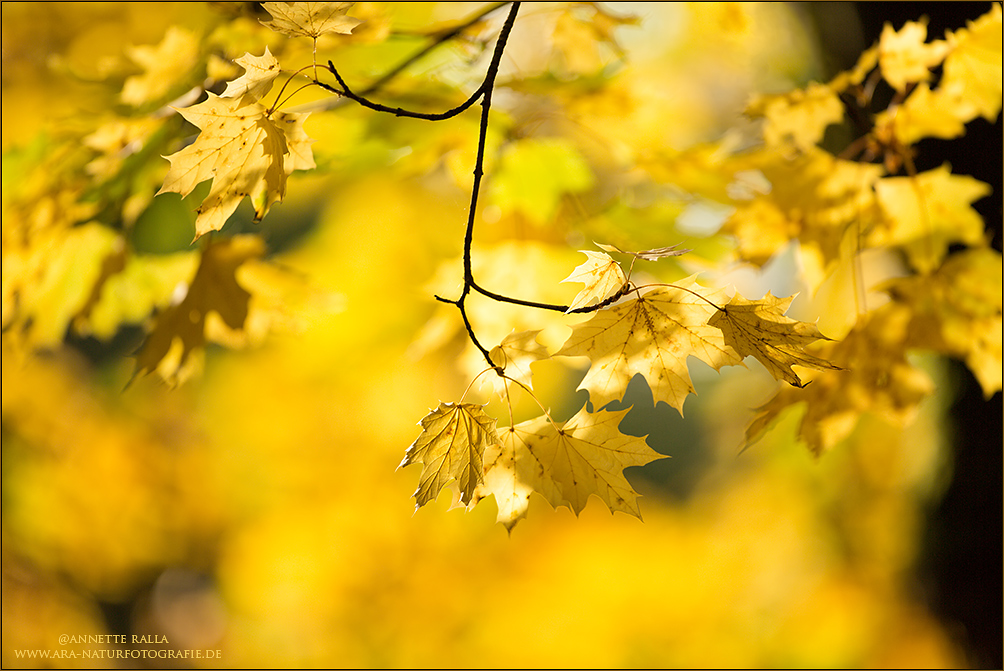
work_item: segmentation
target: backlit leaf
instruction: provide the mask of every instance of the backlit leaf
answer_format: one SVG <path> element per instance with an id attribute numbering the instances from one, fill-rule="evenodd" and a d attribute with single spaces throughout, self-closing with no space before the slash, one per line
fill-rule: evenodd
<path id="1" fill-rule="evenodd" d="M 408 449 L 400 467 L 418 463 L 423 464 L 419 485 L 414 495 L 418 508 L 435 500 L 442 488 L 455 479 L 460 489 L 462 503 L 470 503 L 478 486 L 483 482 L 483 459 L 486 450 L 499 440 L 495 427 L 496 420 L 485 413 L 482 406 L 468 403 L 441 403 L 437 409 L 432 411 L 421 420 L 422 433 Z"/>
<path id="2" fill-rule="evenodd" d="M 579 282 L 586 286 L 576 295 L 566 312 L 571 312 L 578 308 L 585 307 L 594 302 L 598 302 L 619 291 L 627 284 L 627 279 L 619 264 L 606 253 L 582 250 L 587 257 L 587 261 L 577 267 L 573 271 L 563 282 Z"/>
<path id="3" fill-rule="evenodd" d="M 225 98 L 239 98 L 245 95 L 249 95 L 255 100 L 262 98 L 271 88 L 273 80 L 278 76 L 280 69 L 278 61 L 269 51 L 267 46 L 263 55 L 258 57 L 248 53 L 234 61 L 245 70 L 245 74 L 235 80 L 228 83 L 227 87 L 220 97 Z"/>
<path id="4" fill-rule="evenodd" d="M 262 24 L 276 31 L 292 37 L 303 36 L 316 38 L 326 34 L 350 34 L 362 21 L 353 17 L 346 16 L 345 12 L 355 4 L 354 2 L 264 2 L 263 7 L 274 17 L 269 21 L 262 21 Z"/>
<path id="5" fill-rule="evenodd" d="M 263 218 L 272 204 L 282 199 L 285 193 L 287 174 L 293 170 L 313 165 L 308 140 L 301 127 L 307 114 L 271 114 L 248 95 L 237 98 L 222 98 L 209 93 L 206 101 L 178 111 L 189 121 L 203 130 L 194 143 L 167 158 L 172 164 L 159 193 L 177 192 L 186 197 L 200 183 L 208 179 L 213 181 L 211 190 L 197 211 L 196 238 L 212 231 L 220 230 L 245 197 L 250 197 L 254 206 L 256 220 Z M 291 142 L 296 149 L 290 151 Z"/>
<path id="6" fill-rule="evenodd" d="M 626 467 L 643 465 L 664 457 L 650 448 L 644 439 L 621 433 L 618 426 L 628 410 L 589 413 L 584 408 L 560 427 L 544 416 L 502 430 L 501 441 L 488 450 L 485 460 L 485 484 L 478 493 L 482 496 L 494 494 L 499 507 L 498 520 L 510 529 L 526 515 L 527 502 L 532 491 L 540 493 L 553 507 L 566 506 L 578 514 L 582 511 L 591 495 L 595 495 L 605 502 L 611 511 L 619 511 L 640 517 L 637 501 L 638 495 L 622 473 Z"/>
<path id="7" fill-rule="evenodd" d="M 239 267 L 247 261 L 263 255 L 264 245 L 258 236 L 241 236 L 213 243 L 206 248 L 194 277 L 189 286 L 181 288 L 183 297 L 156 317 L 153 329 L 136 357 L 136 377 L 157 370 L 167 381 L 176 382 L 184 378 L 188 361 L 191 354 L 202 349 L 207 341 L 207 320 L 213 314 L 232 330 L 243 330 L 248 314 L 248 305 L 252 295 L 238 283 L 235 275 Z"/>
<path id="8" fill-rule="evenodd" d="M 835 368 L 832 364 L 803 350 L 805 346 L 825 338 L 814 325 L 790 319 L 783 315 L 794 297 L 778 298 L 768 293 L 762 300 L 752 301 L 745 299 L 737 294 L 709 319 L 709 324 L 722 330 L 726 344 L 738 352 L 740 356 L 752 356 L 762 363 L 775 379 L 783 380 L 797 387 L 804 386 L 792 369 L 793 365 L 822 369 Z"/>
<path id="9" fill-rule="evenodd" d="M 651 388 L 655 402 L 664 401 L 682 413 L 684 399 L 694 390 L 687 366 L 687 358 L 692 355 L 716 369 L 740 363 L 741 359 L 724 341 L 721 330 L 709 325 L 708 321 L 718 311 L 713 302 L 724 299 L 724 292 L 708 292 L 691 280 L 674 286 L 660 286 L 643 291 L 610 307 L 598 311 L 587 321 L 573 326 L 573 332 L 556 355 L 589 357 L 591 365 L 578 389 L 587 389 L 594 407 L 601 408 L 611 401 L 620 399 L 634 374 L 643 374 Z"/>

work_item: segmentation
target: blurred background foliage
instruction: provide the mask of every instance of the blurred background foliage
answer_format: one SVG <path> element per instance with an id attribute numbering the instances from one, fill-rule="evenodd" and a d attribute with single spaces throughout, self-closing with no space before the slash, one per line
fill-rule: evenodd
<path id="1" fill-rule="evenodd" d="M 3 338 L 3 665 L 47 665 L 15 657 L 17 649 L 59 649 L 58 635 L 136 634 L 165 636 L 171 649 L 221 649 L 220 667 L 802 667 L 954 667 L 983 663 L 961 624 L 933 614 L 924 522 L 952 480 L 954 370 L 937 358 L 922 362 L 939 386 L 906 429 L 866 418 L 848 439 L 818 460 L 795 441 L 796 412 L 786 416 L 760 443 L 738 455 L 750 409 L 767 399 L 774 383 L 756 366 L 718 373 L 694 364 L 697 390 L 682 419 L 634 380 L 625 402 L 635 405 L 622 427 L 671 457 L 627 473 L 643 497 L 644 525 L 591 503 L 579 518 L 534 499 L 527 519 L 508 538 L 487 502 L 468 513 L 452 510 L 447 496 L 413 515 L 414 471 L 394 471 L 427 409 L 461 394 L 477 368 L 454 312 L 431 298 L 459 290 L 461 239 L 477 139 L 476 113 L 440 124 L 381 116 L 309 91 L 290 103 L 315 112 L 306 123 L 320 170 L 292 176 L 287 198 L 256 228 L 245 203 L 223 233 L 259 232 L 268 243 L 270 264 L 241 270 L 263 324 L 241 351 L 211 347 L 200 375 L 172 390 L 148 376 L 129 383 L 145 314 L 126 315 L 134 305 L 153 305 L 195 267 L 189 246 L 199 195 L 153 197 L 168 163 L 151 159 L 84 198 L 85 182 L 119 158 L 93 135 L 124 106 L 159 108 L 207 77 L 231 78 L 240 72 L 228 61 L 268 45 L 288 70 L 310 62 L 310 41 L 287 40 L 261 27 L 255 3 L 3 3 L 3 170 L 5 245 L 10 192 L 130 230 L 132 249 L 156 259 L 134 273 L 150 296 L 127 298 L 105 325 L 93 314 L 88 330 L 39 308 L 32 325 L 34 348 Z M 592 239 L 636 250 L 685 241 L 700 266 L 719 269 L 732 258 L 729 243 L 710 233 L 723 216 L 713 203 L 638 179 L 637 167 L 749 126 L 741 113 L 752 91 L 781 92 L 849 66 L 867 44 L 853 8 L 744 4 L 608 3 L 604 8 L 533 3 L 525 6 L 507 49 L 494 106 L 475 260 L 482 285 L 546 301 L 569 301 L 576 289 L 560 284 Z M 425 34 L 482 10 L 481 3 L 358 3 L 351 13 L 367 21 L 353 35 L 318 45 L 350 82 L 373 82 L 426 41 Z M 439 109 L 477 87 L 499 19 L 493 14 L 386 84 L 380 97 Z M 472 298 L 469 310 L 485 343 L 516 329 L 541 328 L 552 350 L 567 327 L 550 315 Z M 558 415 L 569 416 L 584 399 L 574 391 L 581 372 L 549 362 L 535 367 L 536 382 Z M 790 278 L 744 269 L 723 276 L 742 290 L 791 294 Z M 148 158 L 174 151 L 176 114 L 157 129 L 129 128 L 147 140 Z M 172 30 L 171 61 L 127 101 L 122 94 L 168 52 L 155 50 Z M 68 278 L 89 272 L 71 252 L 59 257 Z M 665 261 L 661 276 L 679 277 L 694 269 Z M 113 243 L 94 232 L 85 248 L 107 250 Z M 60 666 L 106 666 L 107 660 L 61 660 Z M 194 65 L 218 69 L 191 76 Z"/>

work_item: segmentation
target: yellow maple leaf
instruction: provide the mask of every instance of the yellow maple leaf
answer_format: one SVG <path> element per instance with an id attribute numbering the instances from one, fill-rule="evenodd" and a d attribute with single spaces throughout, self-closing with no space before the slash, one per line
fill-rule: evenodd
<path id="1" fill-rule="evenodd" d="M 518 521 L 526 516 L 530 497 L 535 491 L 541 494 L 548 500 L 561 500 L 561 495 L 555 482 L 547 476 L 548 466 L 541 462 L 528 445 L 529 437 L 544 430 L 549 421 L 546 417 L 542 416 L 508 427 L 500 432 L 498 441 L 488 447 L 484 454 L 484 479 L 475 496 L 475 503 L 490 495 L 495 497 L 498 510 L 497 521 L 505 525 L 510 532 Z"/>
<path id="2" fill-rule="evenodd" d="M 810 248 L 821 257 L 823 267 L 828 267 L 841 258 L 841 243 L 849 227 L 858 232 L 867 231 L 882 218 L 871 186 L 883 175 L 883 166 L 839 159 L 817 147 L 810 147 L 792 158 L 774 150 L 767 150 L 750 155 L 747 159 L 751 168 L 758 168 L 771 185 L 769 193 L 758 194 L 749 202 L 740 204 L 723 225 L 723 232 L 736 234 L 740 256 L 755 263 L 763 263 L 770 258 L 771 247 L 780 250 L 782 238 L 797 239 L 804 249 Z"/>
<path id="3" fill-rule="evenodd" d="M 265 26 L 291 37 L 304 36 L 315 39 L 326 34 L 350 34 L 354 28 L 362 22 L 358 19 L 348 16 L 344 13 L 356 3 L 351 2 L 266 2 L 262 5 L 272 16 L 272 20 L 260 22 Z"/>
<path id="4" fill-rule="evenodd" d="M 483 460 L 485 451 L 498 440 L 495 424 L 496 420 L 487 415 L 481 405 L 465 403 L 441 403 L 439 407 L 428 414 L 421 421 L 422 433 L 408 449 L 399 468 L 415 463 L 423 463 L 418 489 L 414 492 L 417 508 L 435 500 L 444 486 L 455 480 L 459 485 L 461 503 L 472 503 L 477 488 L 483 481 Z"/>
<path id="5" fill-rule="evenodd" d="M 718 310 L 714 301 L 724 302 L 724 292 L 709 293 L 690 279 L 673 286 L 662 286 L 639 292 L 637 296 L 596 312 L 590 320 L 573 326 L 573 332 L 556 355 L 588 357 L 592 363 L 578 389 L 587 389 L 594 407 L 601 408 L 611 401 L 620 399 L 634 374 L 643 374 L 651 388 L 655 402 L 664 401 L 681 412 L 687 395 L 694 390 L 687 366 L 687 357 L 693 355 L 716 369 L 740 363 L 741 359 L 732 348 L 726 346 L 721 331 L 707 323 Z"/>
<path id="6" fill-rule="evenodd" d="M 596 243 L 598 247 L 608 252 L 617 252 L 629 255 L 637 259 L 649 261 L 654 261 L 665 258 L 682 255 L 692 250 L 686 249 L 676 249 L 680 244 L 634 252 L 635 251 L 626 251 L 621 249 L 615 245 L 611 245 Z"/>
<path id="7" fill-rule="evenodd" d="M 784 315 L 794 297 L 782 298 L 774 297 L 769 292 L 761 301 L 750 301 L 737 294 L 709 319 L 709 324 L 722 330 L 725 343 L 736 351 L 741 357 L 754 356 L 768 370 L 775 379 L 783 380 L 797 387 L 803 387 L 802 382 L 792 369 L 793 365 L 821 369 L 836 369 L 829 362 L 805 352 L 804 347 L 819 340 L 826 340 L 815 325 L 790 319 Z"/>
<path id="8" fill-rule="evenodd" d="M 242 330 L 248 315 L 248 305 L 252 295 L 240 285 L 235 276 L 238 268 L 247 261 L 263 255 L 264 245 L 259 237 L 247 235 L 212 243 L 205 249 L 192 281 L 184 290 L 184 297 L 156 316 L 154 327 L 136 357 L 136 377 L 157 370 L 163 378 L 171 382 L 181 382 L 191 371 L 189 360 L 192 353 L 202 349 L 207 341 L 207 320 L 215 314 L 227 328 Z"/>
<path id="9" fill-rule="evenodd" d="M 942 40 L 926 43 L 927 27 L 925 22 L 907 22 L 900 31 L 896 31 L 891 24 L 885 24 L 879 40 L 879 66 L 886 81 L 898 91 L 904 91 L 908 84 L 928 81 L 932 78 L 930 69 L 941 63 L 949 49 L 948 43 Z"/>
<path id="10" fill-rule="evenodd" d="M 963 97 L 958 89 L 947 91 L 942 87 L 932 92 L 928 83 L 921 81 L 901 106 L 883 111 L 876 115 L 875 124 L 878 129 L 892 125 L 892 133 L 901 144 L 908 147 L 924 137 L 933 137 L 947 139 L 958 137 L 965 133 L 965 123 L 976 116 L 976 107 Z"/>
<path id="11" fill-rule="evenodd" d="M 540 330 L 511 332 L 501 343 L 490 350 L 489 356 L 493 364 L 502 369 L 508 377 L 528 387 L 531 385 L 531 374 L 530 366 L 533 362 L 547 359 L 549 356 L 545 347 L 537 342 L 536 338 Z M 496 375 L 488 375 L 489 379 L 496 381 L 496 391 L 500 391 L 498 384 L 502 380 Z"/>
<path id="12" fill-rule="evenodd" d="M 804 402 L 805 408 L 797 433 L 815 455 L 826 452 L 851 434 L 863 414 L 871 414 L 893 425 L 903 426 L 915 417 L 920 404 L 935 388 L 929 376 L 908 360 L 908 337 L 912 311 L 903 305 L 889 303 L 863 318 L 842 341 L 828 343 L 827 357 L 835 365 L 819 372 L 813 371 L 812 383 L 801 387 L 783 386 L 774 397 L 759 409 L 746 431 L 747 443 L 753 443 L 788 408 Z"/>
<path id="13" fill-rule="evenodd" d="M 561 426 L 542 416 L 503 430 L 500 440 L 486 451 L 484 484 L 479 490 L 479 496 L 495 495 L 499 510 L 497 519 L 510 530 L 526 513 L 529 496 L 534 491 L 540 493 L 553 507 L 566 506 L 578 515 L 593 494 L 605 502 L 611 511 L 621 511 L 640 518 L 636 492 L 624 476 L 622 471 L 629 466 L 640 466 L 664 457 L 650 448 L 644 438 L 621 434 L 618 426 L 628 410 L 590 413 L 584 408 Z"/>
<path id="14" fill-rule="evenodd" d="M 142 68 L 143 73 L 126 78 L 120 96 L 122 102 L 137 107 L 162 99 L 166 95 L 187 76 L 196 63 L 199 56 L 199 38 L 193 33 L 183 28 L 171 26 L 167 31 L 162 41 L 157 46 L 135 46 L 128 48 L 126 53 L 130 59 Z"/>
<path id="15" fill-rule="evenodd" d="M 945 164 L 938 168 L 910 177 L 890 177 L 879 180 L 875 185 L 876 197 L 887 217 L 887 226 L 876 228 L 868 240 L 871 245 L 897 245 L 902 247 L 914 268 L 922 272 L 930 271 L 940 265 L 952 243 L 961 242 L 970 245 L 980 245 L 984 236 L 984 221 L 970 204 L 991 193 L 990 186 L 967 175 L 952 175 L 949 165 Z"/>
<path id="16" fill-rule="evenodd" d="M 945 57 L 943 74 L 938 88 L 951 92 L 956 92 L 974 105 L 977 113 L 992 122 L 1001 110 L 1002 100 L 1002 11 L 1000 3 L 995 3 L 987 13 L 974 22 L 968 22 L 967 27 L 948 34 L 947 39 L 952 51 Z"/>
<path id="17" fill-rule="evenodd" d="M 620 265 L 606 253 L 581 250 L 587 257 L 587 261 L 575 268 L 571 274 L 561 282 L 573 282 L 584 283 L 584 287 L 574 298 L 566 312 L 571 312 L 579 308 L 588 306 L 595 301 L 601 301 L 616 292 L 620 292 L 627 283 L 627 279 Z"/>
<path id="18" fill-rule="evenodd" d="M 301 126 L 307 114 L 271 113 L 247 94 L 238 98 L 222 98 L 209 93 L 206 101 L 178 111 L 187 120 L 203 130 L 195 142 L 167 158 L 172 163 L 159 193 L 176 192 L 186 197 L 201 182 L 212 178 L 212 188 L 197 211 L 196 238 L 212 231 L 220 230 L 245 197 L 251 197 L 256 222 L 263 218 L 272 204 L 282 199 L 285 193 L 287 175 L 294 169 L 313 167 L 309 140 Z"/>
<path id="19" fill-rule="evenodd" d="M 842 122 L 844 115 L 844 107 L 834 89 L 829 86 L 813 82 L 804 89 L 797 89 L 785 94 L 757 96 L 747 107 L 747 114 L 766 119 L 763 134 L 766 146 L 777 147 L 789 142 L 802 150 L 820 142 L 828 126 Z"/>
<path id="20" fill-rule="evenodd" d="M 43 229 L 29 238 L 26 246 L 17 245 L 5 238 L 3 253 L 3 325 L 5 335 L 9 329 L 23 332 L 26 345 L 33 348 L 49 348 L 57 346 L 66 337 L 68 328 L 75 318 L 87 309 L 104 280 L 103 266 L 111 258 L 118 255 L 124 247 L 124 240 L 108 227 L 95 222 L 89 222 L 78 226 Z"/>
<path id="21" fill-rule="evenodd" d="M 260 57 L 247 53 L 234 61 L 246 71 L 244 75 L 228 83 L 226 89 L 219 97 L 226 98 L 239 98 L 245 95 L 249 95 L 255 100 L 260 100 L 270 89 L 273 81 L 278 75 L 280 71 L 278 60 L 271 54 L 266 46 L 264 54 Z"/>
<path id="22" fill-rule="evenodd" d="M 1002 261 L 1000 253 L 990 248 L 982 247 L 953 254 L 933 273 L 892 280 L 885 287 L 894 300 L 910 308 L 912 317 L 908 330 L 907 342 L 911 347 L 933 350 L 963 359 L 980 383 L 986 399 L 1002 389 Z"/>

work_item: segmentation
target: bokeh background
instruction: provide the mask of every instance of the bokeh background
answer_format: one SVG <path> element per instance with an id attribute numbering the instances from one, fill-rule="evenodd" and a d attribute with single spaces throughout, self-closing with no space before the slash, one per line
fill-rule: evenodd
<path id="1" fill-rule="evenodd" d="M 627 397 L 635 406 L 622 427 L 672 458 L 627 471 L 642 498 L 643 523 L 591 502 L 579 518 L 534 499 L 527 518 L 508 536 L 488 500 L 469 512 L 452 510 L 447 496 L 415 513 L 416 469 L 395 470 L 428 408 L 460 396 L 470 379 L 456 332 L 430 294 L 455 290 L 476 124 L 468 120 L 428 136 L 409 123 L 355 109 L 316 115 L 307 125 L 323 170 L 291 180 L 288 196 L 256 230 L 243 207 L 230 227 L 263 234 L 277 264 L 313 287 L 293 325 L 240 350 L 210 348 L 200 375 L 175 389 L 146 377 L 129 383 L 141 328 L 124 329 L 106 340 L 69 333 L 61 343 L 23 355 L 5 343 L 3 353 L 3 666 L 105 667 L 109 660 L 29 660 L 18 650 L 217 649 L 221 657 L 176 665 L 231 667 L 1001 667 L 1001 396 L 986 400 L 964 366 L 931 357 L 923 363 L 940 384 L 914 423 L 902 430 L 867 417 L 850 438 L 818 460 L 794 440 L 792 417 L 740 454 L 746 411 L 767 398 L 774 382 L 761 370 L 692 370 L 698 390 L 682 418 L 634 381 Z M 752 91 L 784 90 L 850 67 L 883 26 L 929 16 L 932 36 L 986 13 L 989 3 L 768 5 L 612 3 L 614 13 L 640 15 L 640 24 L 616 29 L 633 75 L 622 82 L 624 102 L 552 99 L 543 107 L 526 92 L 497 96 L 501 124 L 515 137 L 566 136 L 602 177 L 603 146 L 659 141 L 680 150 L 742 124 L 742 108 Z M 129 46 L 158 44 L 170 25 L 197 31 L 240 3 L 2 3 L 4 196 L 26 177 L 6 158 L 11 151 L 102 113 L 106 83 Z M 576 288 L 559 285 L 594 236 L 618 236 L 617 244 L 671 244 L 698 214 L 684 203 L 654 204 L 639 224 L 618 216 L 576 223 L 575 193 L 598 187 L 559 151 L 561 203 L 512 178 L 490 185 L 479 233 L 486 285 L 568 301 Z M 615 54 L 590 52 L 565 36 L 560 54 L 546 47 L 556 26 L 539 5 L 517 23 L 502 74 L 543 72 L 563 82 Z M 922 145 L 918 169 L 950 161 L 954 169 L 1000 187 L 1001 126 L 975 121 L 965 139 Z M 178 252 L 190 239 L 192 202 L 158 196 L 136 223 L 147 251 Z M 402 33 L 469 15 L 479 2 L 381 7 L 361 2 L 359 10 Z M 454 84 L 477 70 L 469 47 L 457 46 L 416 67 L 409 76 Z M 547 364 L 535 371 L 556 412 L 571 414 L 584 397 L 574 392 L 581 372 Z M 408 47 L 374 45 L 347 60 L 346 73 L 374 79 Z M 540 316 L 480 306 L 485 330 L 531 327 Z M 164 643 L 60 645 L 62 635 L 148 635 Z M 1000 246 L 1000 191 L 977 204 Z M 565 223 L 553 230 L 533 218 L 548 207 Z M 728 278 L 763 288 L 772 280 L 745 272 Z M 165 666 L 164 660 L 112 660 L 117 666 Z M 708 255 L 724 242 L 701 241 Z"/>

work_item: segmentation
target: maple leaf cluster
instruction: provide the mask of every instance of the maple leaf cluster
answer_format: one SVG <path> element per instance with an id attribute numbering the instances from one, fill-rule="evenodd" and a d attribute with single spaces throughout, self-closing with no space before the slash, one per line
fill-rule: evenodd
<path id="1" fill-rule="evenodd" d="M 736 134 L 679 151 L 622 146 L 588 152 L 558 130 L 536 137 L 510 115 L 491 112 L 491 96 L 519 6 L 513 3 L 501 30 L 488 32 L 486 17 L 506 4 L 489 6 L 455 25 L 428 30 L 425 45 L 361 93 L 352 92 L 332 63 L 318 65 L 318 48 L 386 41 L 391 30 L 370 2 L 266 2 L 267 21 L 243 7 L 241 21 L 222 21 L 204 35 L 175 26 L 160 43 L 127 49 L 111 115 L 71 142 L 40 147 L 35 173 L 16 199 L 5 200 L 3 334 L 30 350 L 56 347 L 69 332 L 108 340 L 124 325 L 143 325 L 148 336 L 136 355 L 136 372 L 177 382 L 191 375 L 208 343 L 244 343 L 264 313 L 291 309 L 253 283 L 266 266 L 267 249 L 260 235 L 218 235 L 247 198 L 257 225 L 286 194 L 292 173 L 318 168 L 303 109 L 283 109 L 300 90 L 335 94 L 308 109 L 331 111 L 351 101 L 371 110 L 430 121 L 457 118 L 452 131 L 412 137 L 408 149 L 447 169 L 458 187 L 471 190 L 460 299 L 439 299 L 451 310 L 449 326 L 435 316 L 429 324 L 468 339 L 461 366 L 472 364 L 513 416 L 511 395 L 525 390 L 541 408 L 541 415 L 501 428 L 477 402 L 442 403 L 426 416 L 401 465 L 422 464 L 415 500 L 423 507 L 451 486 L 468 508 L 493 495 L 501 522 L 511 529 L 525 515 L 531 493 L 579 513 L 594 493 L 612 510 L 641 515 L 624 469 L 661 458 L 644 440 L 618 429 L 626 410 L 610 410 L 636 375 L 645 379 L 655 399 L 679 410 L 695 388 L 688 366 L 690 356 L 718 371 L 753 356 L 779 384 L 776 395 L 754 413 L 746 437 L 751 443 L 794 406 L 805 406 L 799 435 L 816 454 L 833 448 L 867 412 L 897 423 L 908 422 L 934 385 L 913 360 L 914 351 L 928 351 L 965 360 L 988 396 L 1001 390 L 1001 255 L 991 247 L 974 204 L 992 188 L 945 165 L 918 173 L 913 162 L 920 139 L 957 139 L 975 118 L 996 119 L 1001 109 L 1001 6 L 941 39 L 929 40 L 924 21 L 889 27 L 849 71 L 786 93 L 756 96 L 747 107 L 759 142 L 736 141 Z M 617 212 L 607 193 L 623 187 L 635 194 L 675 192 L 727 211 L 721 228 L 740 262 L 762 268 L 794 249 L 800 279 L 817 312 L 788 316 L 793 300 L 769 293 L 756 300 L 700 285 L 679 248 L 660 238 L 638 253 L 603 243 L 564 279 L 583 286 L 565 305 L 516 298 L 548 291 L 530 278 L 538 248 L 521 238 L 526 229 L 574 239 Z M 503 85 L 550 117 L 554 103 L 568 104 L 569 117 L 616 118 L 634 104 L 624 82 L 617 32 L 638 22 L 591 3 L 573 3 L 551 11 L 553 46 Z M 425 101 L 449 101 L 449 113 L 412 112 L 365 99 L 441 45 L 454 41 L 476 56 L 494 39 L 496 45 L 483 82 L 457 107 L 462 86 L 422 84 Z M 145 214 L 168 204 L 167 194 L 200 199 L 190 220 L 198 247 L 161 255 L 138 250 L 133 237 Z M 557 358 L 589 361 L 580 385 L 590 402 L 566 421 L 556 421 L 535 394 L 532 365 Z M 520 232 L 520 239 L 485 250 L 474 246 L 474 222 L 490 212 Z M 541 321 L 571 326 L 571 333 L 553 353 L 536 339 L 540 331 L 524 315 L 535 308 Z M 633 279 L 635 266 L 667 259 L 686 270 L 662 281 Z M 631 207 L 619 206 L 655 236 L 670 206 Z M 865 265 L 875 253 L 896 270 L 866 281 Z M 834 154 L 827 132 L 837 125 L 857 138 Z M 481 99 L 481 123 L 459 115 Z M 585 212 L 585 224 L 571 224 L 571 202 Z M 310 65 L 283 70 L 291 51 Z M 880 85 L 892 102 L 872 111 Z M 485 208 L 477 207 L 481 176 L 487 175 Z M 471 295 L 492 300 L 488 309 L 465 303 Z M 492 293 L 485 286 L 505 286 L 509 295 Z"/>
<path id="2" fill-rule="evenodd" d="M 420 463 L 423 467 L 415 497 L 418 508 L 432 501 L 453 480 L 459 485 L 459 503 L 469 507 L 492 494 L 498 506 L 498 520 L 511 530 L 526 514 L 531 493 L 538 492 L 554 507 L 565 506 L 579 514 L 594 493 L 612 509 L 640 517 L 635 491 L 623 475 L 624 468 L 643 465 L 663 457 L 648 446 L 644 438 L 626 435 L 617 428 L 628 410 L 609 411 L 600 409 L 622 398 L 631 379 L 638 373 L 649 383 L 655 401 L 665 402 L 682 413 L 685 399 L 694 389 L 686 363 L 691 355 L 718 370 L 727 365 L 742 365 L 746 355 L 756 357 L 772 375 L 800 388 L 802 382 L 791 366 L 834 370 L 835 366 L 804 351 L 807 346 L 824 338 L 815 326 L 783 316 L 792 299 L 747 300 L 736 294 L 729 300 L 723 290 L 708 291 L 691 278 L 673 285 L 634 286 L 620 264 L 605 252 L 583 251 L 588 259 L 564 280 L 585 285 L 565 313 L 601 305 L 588 320 L 574 325 L 572 334 L 554 356 L 587 357 L 591 364 L 579 387 L 587 391 L 595 413 L 583 407 L 568 422 L 556 422 L 549 413 L 499 430 L 480 404 L 444 402 L 421 421 L 422 433 L 407 451 L 401 466 Z M 495 390 L 508 403 L 510 384 L 531 391 L 531 365 L 550 356 L 536 340 L 537 330 L 511 334 L 489 352 L 493 367 L 484 372 L 504 381 Z M 626 253 L 633 259 L 655 260 L 682 253 L 669 248 Z M 599 245 L 614 252 L 615 246 Z"/>

